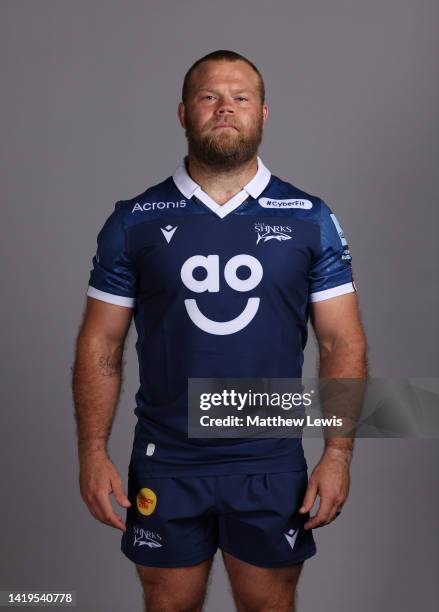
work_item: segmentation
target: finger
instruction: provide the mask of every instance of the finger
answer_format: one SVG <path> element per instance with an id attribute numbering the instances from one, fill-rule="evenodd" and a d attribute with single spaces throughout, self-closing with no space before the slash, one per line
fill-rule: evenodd
<path id="1" fill-rule="evenodd" d="M 87 505 L 88 508 L 93 517 L 104 524 L 111 526 L 115 526 L 113 524 L 106 519 L 102 512 L 97 506 L 90 502 Z M 123 531 L 127 530 L 126 529 L 126 525 L 122 523 L 123 524 Z M 122 521 L 121 517 L 119 515 L 119 519 Z"/>
<path id="2" fill-rule="evenodd" d="M 116 500 L 120 506 L 127 508 L 131 506 L 131 503 L 128 498 L 124 491 L 121 480 L 119 476 L 114 476 L 111 480 L 112 489 Z"/>
<path id="3" fill-rule="evenodd" d="M 329 517 L 334 506 L 334 502 L 330 498 L 326 497 L 321 497 L 319 507 L 316 514 L 307 521 L 304 525 L 304 529 L 312 529 L 325 525 Z"/>
<path id="4" fill-rule="evenodd" d="M 96 509 L 94 506 L 90 501 L 89 503 L 88 501 L 87 506 L 90 512 L 95 519 L 100 520 Z"/>
<path id="5" fill-rule="evenodd" d="M 95 504 L 95 508 L 97 509 L 99 518 L 104 523 L 124 531 L 126 530 L 125 524 L 120 516 L 115 513 L 111 504 L 109 496 L 109 492 L 104 490 L 96 493 L 94 498 Z"/>
<path id="6" fill-rule="evenodd" d="M 315 501 L 317 494 L 317 489 L 318 491 L 317 484 L 310 478 L 301 508 L 300 507 L 299 512 L 303 514 L 310 511 Z"/>
<path id="7" fill-rule="evenodd" d="M 337 504 L 336 504 L 331 512 L 329 519 L 329 522 L 331 522 L 335 520 L 340 513 L 341 511 L 341 506 L 340 506 Z"/>

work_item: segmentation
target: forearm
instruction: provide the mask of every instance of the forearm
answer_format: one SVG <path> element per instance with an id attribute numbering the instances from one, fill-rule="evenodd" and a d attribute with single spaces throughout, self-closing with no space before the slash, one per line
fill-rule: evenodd
<path id="1" fill-rule="evenodd" d="M 321 391 L 321 403 L 324 416 L 330 416 L 335 413 L 346 417 L 346 424 L 355 422 L 359 415 L 364 394 L 365 380 L 367 376 L 366 343 L 363 335 L 353 340 L 340 340 L 331 347 L 326 349 L 322 347 L 320 353 L 319 378 L 324 380 L 337 379 L 355 379 L 352 384 L 345 388 L 342 398 L 335 396 L 331 400 L 331 385 L 325 397 Z M 348 462 L 352 459 L 354 437 L 336 437 L 331 435 L 325 438 L 325 451 L 335 455 L 344 456 Z M 331 404 L 335 409 L 331 411 Z"/>
<path id="2" fill-rule="evenodd" d="M 79 453 L 106 450 L 114 418 L 121 387 L 123 345 L 114 345 L 105 340 L 85 335 L 80 335 L 77 342 L 76 355 L 73 371 L 72 385 Z"/>

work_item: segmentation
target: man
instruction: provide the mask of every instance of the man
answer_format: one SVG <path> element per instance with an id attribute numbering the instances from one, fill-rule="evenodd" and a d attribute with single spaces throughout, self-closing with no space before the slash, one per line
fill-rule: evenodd
<path id="1" fill-rule="evenodd" d="M 324 452 L 309 481 L 301 438 L 211 440 L 187 437 L 187 386 L 189 377 L 301 377 L 309 315 L 319 342 L 321 378 L 362 378 L 366 373 L 365 347 L 348 247 L 336 218 L 323 200 L 302 191 L 272 174 L 257 154 L 268 112 L 262 77 L 252 62 L 232 51 L 216 51 L 197 61 L 186 74 L 178 115 L 188 141 L 188 153 L 173 175 L 132 199 L 118 202 L 100 231 L 87 294 L 87 308 L 78 339 L 73 385 L 78 431 L 81 494 L 94 518 L 122 530 L 122 552 L 135 563 L 149 612 L 201 610 L 213 556 L 220 546 L 238 611 L 295 610 L 295 588 L 305 560 L 317 552 L 311 529 L 330 523 L 340 511 L 348 494 L 352 442 L 348 439 L 326 438 Z M 108 455 L 107 444 L 120 389 L 123 347 L 133 312 L 137 329 L 140 387 L 136 395 L 136 425 L 126 496 L 120 475 Z M 126 522 L 111 509 L 110 493 L 126 511 Z M 320 499 L 318 511 L 311 519 L 309 513 L 318 494 Z"/>

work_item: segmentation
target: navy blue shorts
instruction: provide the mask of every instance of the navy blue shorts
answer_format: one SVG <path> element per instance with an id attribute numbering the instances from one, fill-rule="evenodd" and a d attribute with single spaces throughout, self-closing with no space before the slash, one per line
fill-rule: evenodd
<path id="1" fill-rule="evenodd" d="M 121 550 L 129 559 L 137 564 L 156 567 L 183 567 L 197 564 L 213 556 L 219 547 L 224 551 L 248 563 L 263 567 L 281 567 L 299 563 L 317 553 L 312 530 L 303 530 L 303 524 L 309 519 L 309 513 L 303 515 L 298 513 L 306 491 L 308 477 L 306 469 L 301 471 L 213 476 L 154 477 L 141 475 L 130 470 L 128 482 L 128 496 L 132 505 L 126 511 L 127 530 L 122 535 Z"/>

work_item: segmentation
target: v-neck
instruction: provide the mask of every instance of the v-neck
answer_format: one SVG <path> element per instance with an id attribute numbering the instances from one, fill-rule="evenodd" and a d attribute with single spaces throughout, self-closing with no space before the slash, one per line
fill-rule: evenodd
<path id="1" fill-rule="evenodd" d="M 235 210 L 250 196 L 255 199 L 259 197 L 270 181 L 271 173 L 258 155 L 258 170 L 254 177 L 243 188 L 243 189 L 222 205 L 214 201 L 190 176 L 187 171 L 185 162 L 186 156 L 177 168 L 172 176 L 174 182 L 176 186 L 185 198 L 189 199 L 195 196 L 198 200 L 221 218 L 223 218 Z"/>

